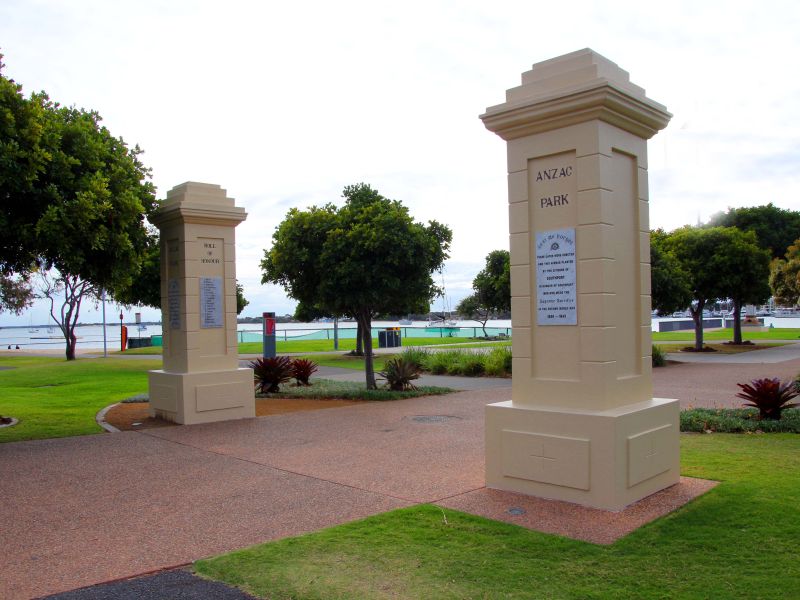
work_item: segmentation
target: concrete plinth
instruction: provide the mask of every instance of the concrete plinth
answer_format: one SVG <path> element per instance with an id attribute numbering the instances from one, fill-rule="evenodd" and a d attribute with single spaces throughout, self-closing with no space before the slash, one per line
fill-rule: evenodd
<path id="1" fill-rule="evenodd" d="M 679 404 L 677 400 L 653 399 L 647 402 L 601 411 L 585 411 L 521 406 L 506 402 L 488 405 L 486 411 L 486 447 L 495 450 L 486 454 L 486 485 L 491 488 L 519 492 L 545 498 L 563 500 L 597 508 L 618 510 L 677 482 L 676 475 L 679 469 Z"/>
<path id="2" fill-rule="evenodd" d="M 506 92 L 506 103 L 488 108 L 481 117 L 486 127 L 507 141 L 513 361 L 512 401 L 487 407 L 487 486 L 615 510 L 678 481 L 678 402 L 652 399 L 651 360 L 649 233 L 646 141 L 666 125 L 671 117 L 663 106 L 649 99 L 616 64 L 587 49 L 539 63 L 522 75 L 522 85 Z"/>
<path id="3" fill-rule="evenodd" d="M 215 371 L 199 373 L 171 373 L 164 371 L 150 371 L 149 378 L 151 415 L 182 424 L 191 424 L 254 417 L 253 382 L 253 369 L 240 368 L 235 370 Z"/>
<path id="4" fill-rule="evenodd" d="M 150 414 L 183 424 L 201 423 L 256 416 L 252 369 L 239 369 L 236 320 L 235 227 L 246 218 L 246 213 L 217 185 L 188 182 L 169 190 L 166 200 L 150 220 L 160 229 L 161 257 L 161 285 L 163 336 L 163 370 L 150 371 Z"/>

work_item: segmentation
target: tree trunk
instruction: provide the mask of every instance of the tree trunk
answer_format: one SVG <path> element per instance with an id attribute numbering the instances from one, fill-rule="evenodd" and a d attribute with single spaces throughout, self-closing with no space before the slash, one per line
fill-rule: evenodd
<path id="1" fill-rule="evenodd" d="M 358 315 L 357 319 L 363 335 L 363 348 L 365 360 L 365 367 L 366 389 L 377 389 L 374 371 L 371 330 L 371 317 L 370 312 L 366 311 Z"/>
<path id="2" fill-rule="evenodd" d="M 733 344 L 742 344 L 741 319 L 741 301 L 734 299 L 733 302 L 733 310 L 734 314 L 733 319 Z"/>
<path id="3" fill-rule="evenodd" d="M 699 352 L 703 350 L 703 330 L 702 315 L 705 302 L 704 300 L 699 300 L 696 308 L 690 307 L 690 311 L 694 322 L 695 336 L 695 350 Z"/>
<path id="4" fill-rule="evenodd" d="M 67 337 L 66 350 L 66 361 L 76 360 L 76 346 L 77 338 L 72 329 Z"/>
<path id="5" fill-rule="evenodd" d="M 356 348 L 354 352 L 355 356 L 364 356 L 363 337 L 363 332 L 361 323 L 359 318 L 357 318 Z"/>
<path id="6" fill-rule="evenodd" d="M 484 337 L 488 337 L 488 335 L 486 331 L 486 323 L 488 322 L 489 318 L 490 315 L 488 311 L 487 311 L 482 322 L 482 326 Z"/>

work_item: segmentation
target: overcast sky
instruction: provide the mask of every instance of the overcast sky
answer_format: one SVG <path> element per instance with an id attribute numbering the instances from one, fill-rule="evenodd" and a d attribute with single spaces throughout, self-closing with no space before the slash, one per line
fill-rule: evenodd
<path id="1" fill-rule="evenodd" d="M 292 312 L 294 305 L 277 286 L 261 286 L 259 264 L 272 233 L 289 208 L 340 200 L 344 185 L 365 181 L 390 198 L 402 200 L 416 220 L 438 219 L 453 228 L 454 241 L 444 280 L 451 305 L 465 296 L 488 251 L 507 247 L 505 145 L 477 119 L 487 106 L 498 104 L 533 63 L 589 46 L 631 73 L 631 80 L 675 114 L 670 125 L 650 142 L 651 226 L 670 229 L 709 218 L 716 211 L 771 202 L 785 208 L 800 209 L 800 125 L 796 114 L 800 101 L 800 4 L 793 2 L 588 2 L 346 1 L 269 2 L 220 1 L 6 0 L 0 6 L 0 50 L 5 56 L 5 75 L 23 84 L 25 93 L 42 89 L 60 103 L 99 111 L 111 133 L 143 148 L 160 199 L 174 186 L 188 180 L 220 184 L 250 215 L 237 229 L 237 275 L 250 302 L 243 315 Z M 45 323 L 48 311 L 39 305 L 22 317 L 0 314 L 0 325 Z M 159 319 L 158 311 L 144 310 L 145 319 Z M 81 321 L 100 320 L 88 309 Z"/>

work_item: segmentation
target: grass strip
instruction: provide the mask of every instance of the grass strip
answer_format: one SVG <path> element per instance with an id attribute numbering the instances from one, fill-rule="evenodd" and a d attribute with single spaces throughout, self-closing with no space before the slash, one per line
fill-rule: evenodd
<path id="1" fill-rule="evenodd" d="M 15 368 L 0 371 L 0 386 L 4 392 L 0 395 L 0 415 L 16 417 L 20 421 L 16 426 L 0 429 L 0 442 L 6 442 L 101 433 L 102 429 L 95 423 L 95 415 L 100 409 L 133 395 L 148 392 L 147 371 L 161 367 L 161 360 L 143 360 L 129 361 L 109 359 L 80 359 L 75 361 L 53 358 L 15 356 L 0 358 L 0 365 Z"/>
<path id="2" fill-rule="evenodd" d="M 746 327 L 742 327 L 742 336 L 744 340 L 794 340 L 800 338 L 800 329 L 794 328 L 774 328 L 763 331 L 756 331 L 750 330 Z M 693 341 L 695 338 L 693 330 L 681 330 L 683 331 L 665 332 L 653 332 L 652 337 L 653 341 Z M 713 341 L 729 341 L 733 339 L 733 332 L 732 328 L 704 330 L 704 340 Z"/>
<path id="3" fill-rule="evenodd" d="M 281 540 L 194 563 L 199 574 L 227 582 L 261 598 L 684 598 L 795 598 L 800 567 L 797 561 L 797 540 L 800 536 L 800 511 L 795 510 L 796 498 L 800 497 L 800 436 L 784 434 L 753 436 L 723 434 L 706 436 L 682 436 L 682 471 L 686 475 L 722 480 L 721 485 L 690 504 L 606 547 L 563 538 L 432 506 L 414 506 L 303 536 Z"/>
<path id="4" fill-rule="evenodd" d="M 400 391 L 392 391 L 385 389 L 369 390 L 365 388 L 365 383 L 345 381 L 338 381 L 313 378 L 311 386 L 301 386 L 283 385 L 277 393 L 265 395 L 258 394 L 258 397 L 278 398 L 327 399 L 337 399 L 375 401 L 383 401 L 434 395 L 440 395 L 453 392 L 450 388 L 430 386 L 418 386 L 416 390 Z"/>

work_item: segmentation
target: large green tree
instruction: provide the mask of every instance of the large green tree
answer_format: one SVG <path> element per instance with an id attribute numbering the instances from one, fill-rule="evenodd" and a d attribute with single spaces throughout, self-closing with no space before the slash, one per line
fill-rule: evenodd
<path id="1" fill-rule="evenodd" d="M 3 204 L 0 240 L 0 261 L 4 275 L 55 269 L 41 289 L 51 304 L 51 313 L 65 337 L 67 359 L 75 359 L 75 329 L 83 299 L 106 289 L 112 292 L 130 285 L 139 272 L 149 239 L 144 219 L 156 206 L 154 189 L 149 180 L 149 172 L 139 160 L 140 148 L 131 148 L 101 125 L 98 113 L 52 103 L 45 94 L 35 94 L 25 100 L 20 86 L 0 74 L 0 112 L 3 134 L 0 149 L 0 200 Z"/>
<path id="2" fill-rule="evenodd" d="M 769 285 L 777 303 L 792 306 L 796 305 L 800 299 L 800 239 L 797 239 L 788 249 L 784 258 L 775 260 L 771 263 Z"/>
<path id="3" fill-rule="evenodd" d="M 429 302 L 440 292 L 431 275 L 441 269 L 447 256 L 452 236 L 449 228 L 433 220 L 426 225 L 415 222 L 401 202 L 388 199 L 364 183 L 345 187 L 343 193 L 344 205 L 338 208 L 331 204 L 305 210 L 291 209 L 273 235 L 273 244 L 261 264 L 263 272 L 262 282 L 282 285 L 290 296 L 305 305 L 332 315 L 351 315 L 359 325 L 364 349 L 366 386 L 370 389 L 376 388 L 372 357 L 371 321 L 375 314 L 401 314 L 415 310 L 423 302 Z"/>
<path id="4" fill-rule="evenodd" d="M 665 242 L 667 235 L 663 230 L 653 230 L 651 234 L 650 254 L 651 264 L 651 289 L 652 307 L 661 314 L 670 314 L 677 311 L 685 310 L 692 303 L 692 295 L 689 276 L 683 269 L 679 261 L 669 251 L 666 247 Z"/>
<path id="5" fill-rule="evenodd" d="M 666 235 L 661 242 L 666 250 L 678 260 L 681 268 L 688 276 L 693 299 L 690 309 L 695 324 L 695 350 L 703 350 L 703 329 L 702 314 L 706 304 L 720 298 L 731 298 L 739 308 L 743 302 L 760 302 L 768 297 L 767 283 L 769 259 L 767 252 L 757 245 L 755 236 L 752 232 L 746 233 L 734 227 L 720 227 L 706 228 L 684 227 Z M 735 322 L 739 317 L 738 307 L 734 316 L 734 330 L 739 332 L 739 344 L 741 340 L 740 326 Z"/>
<path id="6" fill-rule="evenodd" d="M 462 300 L 458 305 L 456 309 L 459 314 L 481 323 L 484 335 L 487 336 L 486 323 L 493 312 L 506 311 L 510 310 L 511 297 L 510 292 L 510 255 L 508 250 L 496 250 L 491 252 L 486 256 L 484 268 L 477 274 L 472 283 L 473 293 Z"/>
<path id="7" fill-rule="evenodd" d="M 773 258 L 782 258 L 789 247 L 796 239 L 800 238 L 800 212 L 777 207 L 770 203 L 760 206 L 737 208 L 729 208 L 727 212 L 720 212 L 713 215 L 706 226 L 711 227 L 735 227 L 743 231 L 755 231 L 759 246 L 768 250 Z"/>

